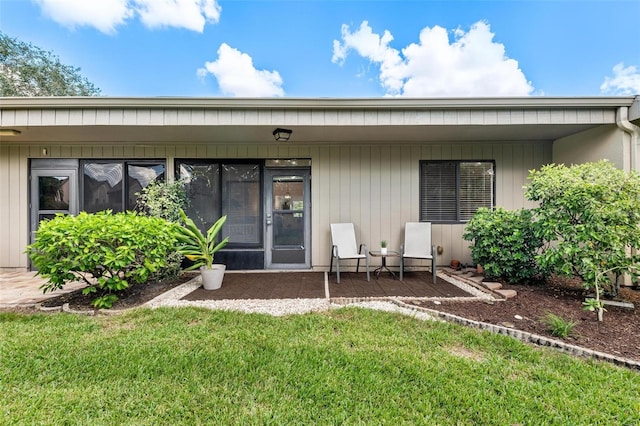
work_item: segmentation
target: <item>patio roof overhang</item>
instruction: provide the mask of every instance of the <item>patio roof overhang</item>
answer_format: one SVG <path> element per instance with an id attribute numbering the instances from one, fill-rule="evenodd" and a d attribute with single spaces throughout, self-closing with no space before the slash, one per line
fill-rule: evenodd
<path id="1" fill-rule="evenodd" d="M 630 120 L 640 120 L 639 97 L 550 98 L 546 97 L 506 98 L 446 98 L 432 99 L 398 98 L 349 99 L 245 98 L 148 98 L 56 97 L 52 98 L 0 98 L 0 128 L 18 129 L 19 135 L 0 138 L 0 143 L 24 144 L 37 143 L 93 144 L 100 143 L 153 144 L 213 144 L 230 143 L 261 144 L 274 143 L 272 132 L 275 127 L 284 127 L 294 130 L 290 143 L 299 144 L 437 142 L 466 141 L 512 141 L 553 140 L 603 125 L 616 123 L 616 111 L 623 106 L 629 108 Z"/>

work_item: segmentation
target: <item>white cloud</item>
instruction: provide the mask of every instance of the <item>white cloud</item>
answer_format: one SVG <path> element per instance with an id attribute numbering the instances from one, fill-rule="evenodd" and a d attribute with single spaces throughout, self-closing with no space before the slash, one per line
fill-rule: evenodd
<path id="1" fill-rule="evenodd" d="M 418 43 L 411 43 L 400 51 L 389 46 L 394 37 L 386 30 L 382 36 L 374 33 L 365 20 L 357 31 L 351 32 L 346 24 L 342 26 L 342 41 L 335 40 L 332 61 L 342 65 L 351 50 L 380 66 L 379 79 L 387 94 L 412 97 L 449 96 L 524 96 L 532 94 L 533 88 L 520 69 L 517 61 L 506 56 L 504 45 L 493 41 L 494 35 L 486 22 L 477 22 L 466 32 L 459 28 L 452 31 L 454 41 L 450 43 L 449 32 L 440 26 L 426 27 L 420 32 Z"/>
<path id="2" fill-rule="evenodd" d="M 613 68 L 613 77 L 607 76 L 600 87 L 601 93 L 626 96 L 627 95 L 636 95 L 640 94 L 640 73 L 635 66 L 624 67 L 624 63 L 618 63 Z"/>
<path id="3" fill-rule="evenodd" d="M 174 27 L 183 28 L 198 32 L 202 32 L 206 22 L 216 23 L 219 21 L 221 9 L 215 0 L 134 0 L 135 4 L 135 9 L 144 25 L 151 28 L 158 27 Z"/>
<path id="4" fill-rule="evenodd" d="M 284 92 L 282 88 L 282 79 L 277 71 L 258 70 L 254 67 L 252 58 L 248 55 L 223 43 L 218 50 L 218 59 L 213 62 L 206 62 L 204 68 L 198 69 L 198 75 L 204 77 L 210 73 L 217 79 L 221 91 L 226 95 L 238 97 L 269 97 L 284 96 Z"/>
<path id="5" fill-rule="evenodd" d="M 163 27 L 170 27 L 183 28 L 194 31 L 202 32 L 206 23 L 217 23 L 220 18 L 221 8 L 216 0 L 35 0 L 41 7 L 44 14 L 56 22 L 71 28 L 78 26 L 87 26 L 94 27 L 103 33 L 114 33 L 117 27 L 124 24 L 126 20 L 137 16 L 145 26 L 150 28 Z"/>
<path id="6" fill-rule="evenodd" d="M 122 24 L 134 14 L 128 4 L 128 0 L 95 0 L 91 1 L 83 0 L 36 0 L 41 7 L 43 13 L 56 22 L 67 27 L 74 28 L 77 26 L 91 26 L 105 33 L 114 33 L 117 26 Z"/>

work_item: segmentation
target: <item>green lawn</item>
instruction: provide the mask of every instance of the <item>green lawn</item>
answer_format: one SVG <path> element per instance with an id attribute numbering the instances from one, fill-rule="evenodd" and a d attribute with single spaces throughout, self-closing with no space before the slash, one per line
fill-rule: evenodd
<path id="1" fill-rule="evenodd" d="M 438 322 L 425 322 L 390 313 L 349 308 L 322 313 L 278 318 L 264 315 L 190 309 L 135 310 L 120 316 L 83 317 L 65 314 L 43 315 L 0 314 L 0 424 L 133 424 L 457 424 L 507 425 L 518 424 L 598 424 L 634 425 L 640 423 L 640 373 L 593 361 L 578 360 L 552 351 L 529 347 L 510 338 Z"/>

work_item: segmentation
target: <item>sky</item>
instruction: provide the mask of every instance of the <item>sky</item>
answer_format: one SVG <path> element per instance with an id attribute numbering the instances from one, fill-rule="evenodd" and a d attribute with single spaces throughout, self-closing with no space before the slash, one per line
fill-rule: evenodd
<path id="1" fill-rule="evenodd" d="M 101 90 L 103 96 L 128 97 L 184 96 L 189 97 L 270 97 L 317 98 L 538 96 L 624 96 L 640 94 L 640 0 L 474 0 L 466 1 L 350 0 L 0 0 L 0 32 L 58 55 L 62 63 L 80 68 L 80 73 Z"/>

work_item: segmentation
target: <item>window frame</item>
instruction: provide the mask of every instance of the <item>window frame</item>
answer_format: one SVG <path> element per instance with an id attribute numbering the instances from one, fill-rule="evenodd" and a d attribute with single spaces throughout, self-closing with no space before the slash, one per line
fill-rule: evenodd
<path id="1" fill-rule="evenodd" d="M 265 159 L 240 158 L 228 159 L 220 158 L 205 159 L 199 158 L 174 158 L 174 175 L 176 180 L 181 179 L 180 170 L 180 164 L 205 165 L 218 164 L 219 179 L 217 179 L 219 202 L 219 215 L 222 215 L 223 205 L 223 184 L 222 174 L 224 165 L 254 165 L 258 166 L 258 178 L 259 208 L 258 217 L 260 218 L 259 223 L 263 225 L 264 211 L 264 177 Z M 258 226 L 257 242 L 251 243 L 229 242 L 224 249 L 262 249 L 264 246 L 264 226 Z"/>
<path id="2" fill-rule="evenodd" d="M 461 219 L 461 209 L 460 186 L 461 182 L 460 175 L 460 168 L 461 164 L 470 163 L 480 163 L 491 164 L 493 173 L 491 196 L 491 209 L 495 208 L 496 204 L 496 161 L 484 159 L 482 160 L 470 160 L 464 159 L 460 160 L 419 160 L 419 210 L 418 214 L 420 222 L 428 222 L 440 224 L 466 224 L 471 219 Z M 425 193 L 425 186 L 422 180 L 426 178 L 423 172 L 423 167 L 427 164 L 455 164 L 455 202 L 456 218 L 452 220 L 435 220 L 427 217 L 423 217 L 423 211 L 427 209 L 423 207 L 423 203 L 428 203 L 428 194 Z"/>
<path id="3" fill-rule="evenodd" d="M 135 206 L 130 206 L 127 209 L 129 188 L 128 169 L 128 165 L 139 166 L 144 166 L 160 164 L 164 165 L 163 179 L 166 183 L 168 172 L 169 172 L 166 159 L 159 158 L 157 159 L 152 159 L 106 158 L 87 158 L 79 160 L 79 169 L 78 174 L 79 186 L 78 184 L 80 206 L 79 211 L 85 211 L 85 182 L 84 180 L 86 164 L 94 163 L 98 164 L 119 163 L 123 168 L 121 200 L 123 208 L 123 212 L 135 210 Z"/>

